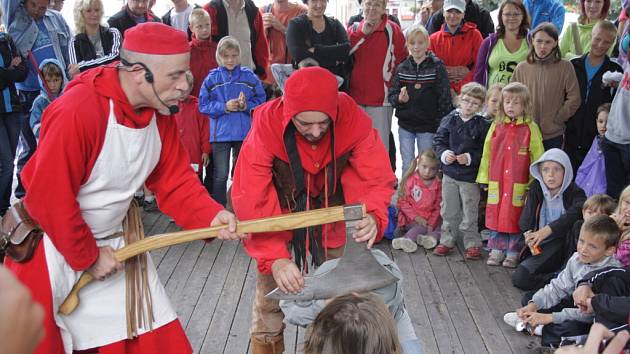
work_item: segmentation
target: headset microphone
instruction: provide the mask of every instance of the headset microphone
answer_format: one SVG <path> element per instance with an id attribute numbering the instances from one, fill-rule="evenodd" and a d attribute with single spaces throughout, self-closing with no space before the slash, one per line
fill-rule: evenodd
<path id="1" fill-rule="evenodd" d="M 161 98 L 157 92 L 155 88 L 154 81 L 154 77 L 152 71 L 148 68 L 146 64 L 139 62 L 130 63 L 123 59 L 121 59 L 121 63 L 126 66 L 132 66 L 136 64 L 142 66 L 145 71 L 145 80 L 150 84 L 154 94 L 160 103 L 168 109 L 170 115 L 173 115 L 179 112 L 179 107 L 176 105 L 167 105 Z"/>

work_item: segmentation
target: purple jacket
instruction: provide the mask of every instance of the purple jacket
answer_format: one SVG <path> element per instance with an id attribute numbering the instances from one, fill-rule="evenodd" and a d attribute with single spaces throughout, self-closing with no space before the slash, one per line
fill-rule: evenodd
<path id="1" fill-rule="evenodd" d="M 489 69 L 488 64 L 489 58 L 491 54 L 492 50 L 498 41 L 498 35 L 495 33 L 491 33 L 488 37 L 483 40 L 479 49 L 474 70 L 473 81 L 477 82 L 485 87 L 487 87 Z"/>

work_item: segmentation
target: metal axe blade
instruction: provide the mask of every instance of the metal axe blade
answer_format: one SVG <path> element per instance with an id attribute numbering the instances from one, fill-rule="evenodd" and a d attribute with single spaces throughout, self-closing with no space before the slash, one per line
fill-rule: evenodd
<path id="1" fill-rule="evenodd" d="M 295 300 L 302 301 L 322 299 L 326 299 L 355 292 L 368 292 L 391 284 L 399 280 L 381 265 L 366 247 L 365 243 L 357 243 L 352 236 L 356 230 L 356 226 L 364 216 L 361 204 L 344 206 L 344 212 L 346 227 L 346 241 L 343 255 L 340 259 L 336 267 L 322 274 L 304 277 L 304 287 L 298 294 L 286 293 L 277 288 L 266 295 L 267 298 L 277 300 Z"/>

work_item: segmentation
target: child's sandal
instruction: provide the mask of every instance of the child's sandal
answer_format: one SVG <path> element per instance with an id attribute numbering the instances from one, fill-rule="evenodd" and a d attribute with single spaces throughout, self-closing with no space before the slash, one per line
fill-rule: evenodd
<path id="1" fill-rule="evenodd" d="M 506 259 L 502 262 L 502 266 L 506 268 L 516 268 L 519 262 L 518 261 L 518 256 L 509 256 L 505 258 Z"/>
<path id="2" fill-rule="evenodd" d="M 490 252 L 487 262 L 485 263 L 490 266 L 499 266 L 501 265 L 504 258 L 505 258 L 505 254 L 503 252 L 494 250 Z"/>

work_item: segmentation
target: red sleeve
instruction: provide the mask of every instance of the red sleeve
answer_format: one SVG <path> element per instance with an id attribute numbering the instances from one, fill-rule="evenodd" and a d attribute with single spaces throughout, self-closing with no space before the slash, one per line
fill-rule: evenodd
<path id="1" fill-rule="evenodd" d="M 400 213 L 401 212 L 405 217 L 405 219 L 409 220 L 413 220 L 417 214 L 414 209 L 413 205 L 410 200 L 410 192 L 409 188 L 406 188 L 406 196 L 404 197 L 399 197 L 397 204 L 397 207 Z"/>
<path id="2" fill-rule="evenodd" d="M 22 172 L 22 177 L 26 190 L 25 205 L 29 213 L 41 226 L 58 250 L 73 269 L 79 271 L 87 269 L 96 261 L 99 252 L 91 230 L 82 217 L 79 204 L 76 198 L 82 184 L 86 182 L 102 147 L 107 123 L 107 114 L 101 115 L 93 110 L 100 104 L 89 88 L 71 90 L 64 95 L 64 100 L 55 101 L 44 111 L 39 145 L 37 150 Z M 107 105 L 101 105 L 101 112 L 107 113 L 108 109 Z"/>
<path id="3" fill-rule="evenodd" d="M 211 150 L 211 146 L 209 140 L 209 130 L 210 118 L 200 112 L 196 108 L 195 113 L 199 124 L 201 144 L 201 149 L 203 153 L 210 154 Z"/>
<path id="4" fill-rule="evenodd" d="M 210 6 L 210 2 L 203 6 L 203 9 L 210 15 L 211 21 L 211 36 L 217 36 L 218 34 L 218 23 L 216 20 L 216 10 L 214 7 Z"/>
<path id="5" fill-rule="evenodd" d="M 254 119 L 254 123 L 250 132 L 242 144 L 234 174 L 231 195 L 232 204 L 235 212 L 239 219 L 244 220 L 280 215 L 282 212 L 272 180 L 272 164 L 274 157 L 266 147 L 265 138 L 260 132 L 260 128 Z M 243 242 L 247 252 L 251 257 L 256 259 L 259 272 L 266 274 L 271 274 L 271 266 L 275 260 L 283 258 L 291 258 L 287 245 L 291 237 L 291 232 L 278 232 L 274 233 L 261 233 L 253 234 Z"/>
<path id="6" fill-rule="evenodd" d="M 381 240 L 388 221 L 387 208 L 394 192 L 395 176 L 391 170 L 384 162 L 389 160 L 388 154 L 385 149 L 375 128 L 369 135 L 353 148 L 348 164 L 352 168 L 344 168 L 341 178 L 346 202 L 350 203 L 363 202 L 366 206 L 367 212 L 372 214 L 376 220 L 378 228 L 377 241 Z"/>
<path id="7" fill-rule="evenodd" d="M 351 25 L 347 28 L 348 38 L 350 42 L 350 48 L 352 49 L 361 39 L 366 37 L 364 33 L 362 32 L 362 28 L 364 21 L 361 21 L 356 27 L 356 31 L 354 31 L 354 25 Z"/>
<path id="8" fill-rule="evenodd" d="M 473 59 L 472 64 L 471 62 L 471 67 L 468 73 L 461 81 L 457 83 L 457 87 L 459 87 L 455 90 L 459 93 L 462 86 L 468 83 L 473 81 L 474 73 L 474 68 L 478 53 L 483 39 L 479 31 L 475 29 L 472 31 L 471 42 L 471 51 L 469 54 Z"/>
<path id="9" fill-rule="evenodd" d="M 401 63 L 407 58 L 409 54 L 407 49 L 405 37 L 399 27 L 394 23 L 391 24 L 394 29 L 394 53 L 396 58 L 395 63 L 397 67 Z"/>
<path id="10" fill-rule="evenodd" d="M 266 36 L 266 32 L 264 28 L 263 23 L 262 16 L 260 10 L 259 10 L 254 21 L 255 31 L 256 29 L 257 38 L 254 51 L 256 59 L 256 64 L 262 68 L 263 68 L 263 72 L 259 76 L 263 81 L 266 77 L 266 72 L 265 68 L 269 67 L 269 47 L 268 42 Z"/>
<path id="11" fill-rule="evenodd" d="M 221 205 L 211 199 L 205 188 L 201 185 L 198 176 L 188 164 L 189 158 L 187 153 L 179 140 L 178 132 L 175 119 L 171 117 L 158 116 L 157 120 L 162 146 L 160 158 L 155 168 L 146 180 L 146 187 L 154 193 L 160 209 L 175 220 L 176 224 L 185 229 L 208 227 L 217 213 L 223 209 Z"/>
<path id="12" fill-rule="evenodd" d="M 436 192 L 436 199 L 433 205 L 429 219 L 430 220 L 427 220 L 428 223 L 434 230 L 437 226 L 441 216 L 440 211 L 440 209 L 442 198 L 441 186 Z M 441 181 L 438 180 L 433 183 L 440 183 L 441 185 Z"/>

